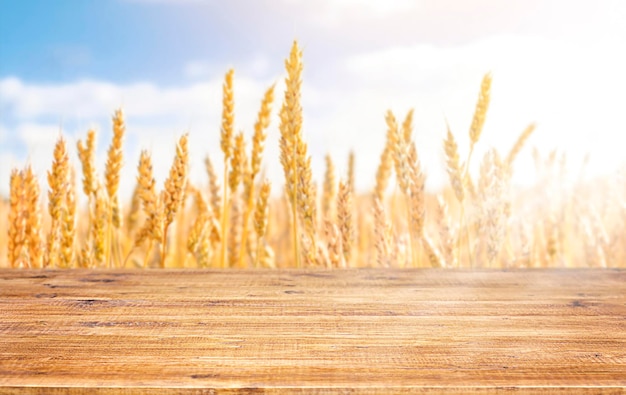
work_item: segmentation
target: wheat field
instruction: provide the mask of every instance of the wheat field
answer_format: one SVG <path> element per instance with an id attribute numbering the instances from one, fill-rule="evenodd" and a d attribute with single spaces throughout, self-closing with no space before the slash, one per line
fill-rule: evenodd
<path id="1" fill-rule="evenodd" d="M 381 110 L 387 124 L 385 148 L 381 151 L 375 179 L 368 191 L 357 191 L 354 184 L 356 157 L 340 158 L 325 157 L 326 171 L 320 183 L 313 179 L 310 156 L 302 128 L 301 90 L 303 61 L 301 49 L 295 41 L 285 62 L 286 72 L 284 95 L 269 86 L 263 97 L 252 136 L 234 132 L 234 70 L 229 70 L 224 77 L 222 121 L 219 133 L 222 158 L 205 158 L 206 183 L 193 186 L 188 177 L 189 158 L 187 134 L 180 135 L 165 184 L 157 185 L 153 176 L 151 152 L 143 150 L 139 158 L 124 158 L 125 119 L 120 108 L 112 116 L 112 133 L 103 175 L 97 175 L 96 134 L 92 129 L 72 148 L 61 135 L 56 143 L 45 186 L 39 184 L 29 164 L 11 171 L 9 197 L 0 199 L 0 268 L 327 268 L 366 267 L 467 268 L 626 267 L 626 170 L 591 180 L 581 176 L 573 182 L 565 182 L 566 154 L 554 151 L 544 154 L 524 146 L 536 127 L 531 123 L 512 143 L 508 153 L 491 149 L 481 158 L 473 155 L 488 114 L 492 76 L 486 73 L 482 81 L 468 134 L 448 131 L 440 147 L 427 147 L 445 152 L 449 186 L 433 194 L 425 190 L 427 178 L 421 167 L 419 150 L 412 137 L 412 111 L 404 115 Z M 267 132 L 273 111 L 279 111 L 280 141 L 280 161 L 285 176 L 283 185 L 271 185 L 262 175 Z M 521 188 L 510 182 L 520 154 L 533 154 L 537 183 Z M 130 202 L 119 199 L 120 177 L 133 177 L 137 182 Z M 336 174 L 335 163 L 340 160 L 348 162 L 347 174 Z M 69 151 L 75 149 L 81 162 L 75 168 L 69 161 Z M 469 152 L 459 152 L 458 140 L 468 139 Z M 479 163 L 480 173 L 474 176 L 469 171 L 472 161 Z M 77 204 L 82 193 L 87 204 Z M 223 163 L 223 175 L 214 169 Z"/>

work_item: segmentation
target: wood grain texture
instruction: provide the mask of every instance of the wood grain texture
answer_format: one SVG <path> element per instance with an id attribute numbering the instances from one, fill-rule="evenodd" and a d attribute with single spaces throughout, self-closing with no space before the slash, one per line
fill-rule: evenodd
<path id="1" fill-rule="evenodd" d="M 626 270 L 445 271 L 431 270 L 360 270 L 328 271 L 22 271 L 0 270 L 0 393 L 51 394 L 97 393 L 110 394 L 316 393 L 321 394 L 344 393 L 554 393 L 565 394 L 626 393 Z"/>

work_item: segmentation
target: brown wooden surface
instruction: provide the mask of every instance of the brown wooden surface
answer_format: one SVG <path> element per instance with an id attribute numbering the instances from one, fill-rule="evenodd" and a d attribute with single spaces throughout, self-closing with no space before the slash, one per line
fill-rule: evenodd
<path id="1" fill-rule="evenodd" d="M 501 271 L 367 270 L 327 271 L 20 271 L 0 270 L 0 393 L 58 394 L 91 392 L 104 394 L 117 393 L 356 393 L 626 393 L 626 270 L 565 270 Z"/>

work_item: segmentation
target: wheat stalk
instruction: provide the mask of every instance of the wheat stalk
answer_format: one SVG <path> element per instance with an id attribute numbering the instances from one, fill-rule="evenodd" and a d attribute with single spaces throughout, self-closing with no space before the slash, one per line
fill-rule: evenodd
<path id="1" fill-rule="evenodd" d="M 410 229 L 411 241 L 411 251 L 414 265 L 418 264 L 417 250 L 416 249 L 418 240 L 423 237 L 423 232 L 425 217 L 425 205 L 424 200 L 425 176 L 421 170 L 421 166 L 417 155 L 417 151 L 414 143 L 410 143 L 407 160 L 408 164 L 410 182 L 407 196 L 409 200 L 408 204 L 409 208 Z"/>
<path id="2" fill-rule="evenodd" d="M 184 134 L 179 140 L 176 147 L 176 153 L 173 164 L 170 169 L 169 176 L 165 181 L 163 195 L 163 208 L 164 214 L 161 257 L 160 267 L 164 269 L 167 256 L 167 240 L 168 228 L 174 220 L 177 213 L 181 208 L 185 199 L 185 194 L 187 182 L 188 164 L 188 135 Z"/>
<path id="3" fill-rule="evenodd" d="M 280 159 L 284 172 L 286 181 L 285 186 L 288 198 L 292 208 L 292 233 L 296 267 L 302 267 L 301 263 L 298 239 L 298 221 L 299 193 L 303 191 L 299 173 L 303 170 L 299 168 L 306 152 L 302 137 L 302 109 L 300 101 L 303 65 L 302 60 L 302 52 L 299 47 L 297 41 L 294 41 L 288 58 L 285 62 L 287 74 L 285 81 L 286 88 L 284 96 L 284 101 L 280 113 Z"/>
<path id="4" fill-rule="evenodd" d="M 221 136 L 220 145 L 224 158 L 223 180 L 224 184 L 222 198 L 223 196 L 222 213 L 220 227 L 222 233 L 221 236 L 222 241 L 220 257 L 220 263 L 221 267 L 226 267 L 227 252 L 225 240 L 227 239 L 226 235 L 226 231 L 229 212 L 227 181 L 229 172 L 229 161 L 231 158 L 233 149 L 234 119 L 234 95 L 233 88 L 234 70 L 230 69 L 226 74 L 223 86 Z"/>
<path id="5" fill-rule="evenodd" d="M 274 84 L 265 93 L 261 105 L 254 127 L 254 133 L 252 141 L 252 149 L 249 169 L 245 172 L 244 179 L 244 198 L 245 202 L 243 218 L 243 224 L 241 246 L 242 250 L 239 253 L 239 267 L 244 267 L 243 260 L 245 255 L 243 249 L 247 246 L 249 218 L 252 212 L 254 204 L 254 193 L 255 179 L 261 168 L 261 164 L 265 141 L 267 137 L 266 130 L 270 123 L 270 118 L 273 100 L 274 100 Z"/>

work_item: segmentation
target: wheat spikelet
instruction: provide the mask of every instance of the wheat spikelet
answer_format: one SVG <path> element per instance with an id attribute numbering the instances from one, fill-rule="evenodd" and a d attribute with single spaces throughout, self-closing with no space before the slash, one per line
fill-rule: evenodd
<path id="1" fill-rule="evenodd" d="M 111 215 L 113 227 L 121 228 L 121 209 L 117 193 L 119 188 L 120 174 L 123 163 L 123 140 L 125 132 L 125 124 L 123 110 L 119 109 L 115 111 L 113 118 L 113 137 L 107 153 L 107 158 L 105 172 L 105 185 L 110 202 Z"/>
<path id="2" fill-rule="evenodd" d="M 288 58 L 285 62 L 287 73 L 285 81 L 286 87 L 283 104 L 280 113 L 280 160 L 285 176 L 285 189 L 292 208 L 292 236 L 295 254 L 296 267 L 301 267 L 298 240 L 298 196 L 300 181 L 298 162 L 302 162 L 302 109 L 300 101 L 302 80 L 302 52 L 298 46 L 297 41 L 294 41 Z"/>
<path id="3" fill-rule="evenodd" d="M 509 152 L 506 159 L 506 163 L 509 168 L 511 167 L 515 159 L 525 144 L 527 140 L 531 135 L 534 131 L 537 126 L 533 123 L 528 126 L 518 137 L 515 143 Z"/>
<path id="4" fill-rule="evenodd" d="M 256 205 L 254 220 L 254 227 L 257 235 L 259 239 L 263 238 L 266 234 L 269 217 L 269 199 L 271 190 L 271 186 L 270 182 L 266 180 L 261 185 L 259 192 L 259 196 Z"/>
<path id="5" fill-rule="evenodd" d="M 88 242 L 83 246 L 82 246 L 79 254 L 77 258 L 77 264 L 79 268 L 91 268 L 93 264 L 94 260 L 92 245 Z"/>
<path id="6" fill-rule="evenodd" d="M 503 164 L 495 150 L 491 149 L 486 153 L 481 166 L 481 177 L 479 181 L 479 197 L 482 203 L 481 210 L 480 228 L 484 237 L 481 237 L 481 243 L 486 250 L 487 264 L 491 267 L 499 255 L 504 241 L 505 227 L 507 218 L 506 209 L 507 184 L 506 171 Z M 477 258 L 480 259 L 482 255 L 480 249 Z"/>
<path id="7" fill-rule="evenodd" d="M 255 267 L 259 268 L 260 260 L 260 256 L 262 253 L 263 240 L 267 232 L 269 217 L 269 200 L 271 189 L 271 184 L 266 180 L 261 185 L 257 202 L 255 207 L 254 224 L 254 228 L 258 239 L 255 257 Z"/>
<path id="8" fill-rule="evenodd" d="M 201 192 L 199 189 L 190 184 L 187 185 L 188 193 L 193 194 L 196 210 L 198 216 L 210 213 L 210 209 Z"/>
<path id="9" fill-rule="evenodd" d="M 243 133 L 241 132 L 235 136 L 234 145 L 232 152 L 228 182 L 231 194 L 234 194 L 243 177 L 246 172 L 245 142 Z"/>
<path id="10" fill-rule="evenodd" d="M 146 222 L 142 230 L 137 235 L 135 244 L 140 245 L 148 236 L 155 241 L 160 242 L 163 237 L 163 214 L 159 207 L 158 196 L 155 189 L 155 181 L 153 177 L 153 171 L 150 154 L 144 150 L 141 153 L 138 168 L 139 174 L 137 178 L 137 182 L 139 189 L 138 193 L 142 204 L 143 210 L 146 216 Z"/>
<path id="11" fill-rule="evenodd" d="M 63 224 L 63 212 L 69 183 L 68 179 L 69 173 L 69 160 L 64 138 L 59 137 L 54 149 L 52 168 L 48 173 L 48 182 L 50 189 L 48 193 L 48 209 L 51 219 L 51 227 L 48 235 L 47 250 L 47 254 L 45 266 L 58 267 L 61 261 L 60 251 L 61 231 Z"/>
<path id="12" fill-rule="evenodd" d="M 188 135 L 184 134 L 179 140 L 176 147 L 176 155 L 173 163 L 170 169 L 169 176 L 165 182 L 163 194 L 163 206 L 162 208 L 164 213 L 162 246 L 160 267 L 164 269 L 167 256 L 167 232 L 170 225 L 174 220 L 178 211 L 180 210 L 184 202 L 187 182 L 188 166 Z"/>
<path id="13" fill-rule="evenodd" d="M 242 168 L 244 191 L 243 197 L 245 204 L 244 209 L 241 247 L 242 251 L 239 252 L 239 266 L 244 267 L 243 260 L 245 256 L 244 250 L 248 244 L 248 222 L 254 206 L 254 186 L 256 175 L 260 172 L 262 156 L 264 148 L 265 140 L 267 136 L 265 131 L 270 124 L 271 106 L 274 99 L 274 85 L 265 92 L 254 128 L 250 166 L 245 165 L 245 172 Z"/>
<path id="14" fill-rule="evenodd" d="M 237 195 L 233 195 L 231 205 L 231 216 L 229 224 L 229 230 L 230 230 L 227 242 L 228 250 L 228 267 L 232 268 L 236 267 L 239 261 L 241 233 L 242 231 L 242 218 L 241 207 L 242 203 L 240 197 Z"/>
<path id="15" fill-rule="evenodd" d="M 348 158 L 348 168 L 346 181 L 351 193 L 355 194 L 355 156 L 354 151 L 350 151 Z"/>
<path id="16" fill-rule="evenodd" d="M 176 214 L 183 204 L 187 184 L 188 162 L 188 135 L 184 134 L 179 140 L 176 149 L 176 155 L 173 163 L 170 169 L 169 176 L 165 182 L 164 206 L 165 214 L 165 228 L 174 221 Z"/>
<path id="17" fill-rule="evenodd" d="M 409 201 L 409 217 L 411 241 L 411 249 L 413 264 L 416 265 L 419 263 L 418 256 L 418 252 L 416 249 L 418 245 L 418 240 L 423 236 L 423 232 L 425 217 L 425 198 L 424 194 L 425 182 L 425 176 L 421 170 L 421 166 L 417 154 L 415 144 L 411 142 L 409 147 L 408 164 L 410 172 Z"/>
<path id="18" fill-rule="evenodd" d="M 490 94 L 492 78 L 490 72 L 484 75 L 481 85 L 480 91 L 472 121 L 469 133 L 470 137 L 470 147 L 473 147 L 479 140 L 485 121 L 490 99 Z"/>
<path id="19" fill-rule="evenodd" d="M 447 136 L 444 142 L 444 147 L 446 159 L 447 171 L 450 178 L 451 185 L 454 191 L 456 197 L 459 202 L 462 203 L 464 199 L 464 194 L 463 179 L 461 167 L 459 160 L 458 148 L 449 126 L 447 124 Z"/>
<path id="20" fill-rule="evenodd" d="M 413 124 L 413 120 L 414 110 L 410 109 L 405 118 L 402 125 L 403 138 L 406 143 L 410 143 L 412 140 Z"/>
<path id="21" fill-rule="evenodd" d="M 39 184 L 31 166 L 29 164 L 24 171 L 24 181 L 27 219 L 26 230 L 26 235 L 29 251 L 30 268 L 40 268 L 43 264 L 43 244 L 42 231 L 43 231 L 40 201 L 40 189 Z"/>
<path id="22" fill-rule="evenodd" d="M 223 86 L 223 98 L 222 103 L 223 107 L 222 112 L 221 135 L 220 145 L 224 156 L 224 161 L 226 162 L 230 159 L 232 152 L 232 140 L 234 132 L 234 95 L 233 88 L 234 70 L 230 69 L 226 74 Z"/>
<path id="23" fill-rule="evenodd" d="M 214 235 L 217 235 L 217 240 L 219 240 L 219 225 L 214 217 L 209 217 L 206 225 L 205 226 L 205 230 L 197 249 L 196 256 L 197 263 L 199 267 L 208 267 L 210 264 L 215 250 L 215 246 L 217 243 L 213 241 Z"/>
<path id="24" fill-rule="evenodd" d="M 409 187 L 410 179 L 407 156 L 408 154 L 407 150 L 408 145 L 404 139 L 400 136 L 397 124 L 396 119 L 392 112 L 388 111 L 386 115 L 386 121 L 390 132 L 389 134 L 391 142 L 390 146 L 392 151 L 391 155 L 393 160 L 396 174 L 396 178 L 402 192 L 406 195 L 410 192 L 408 191 Z"/>
<path id="25" fill-rule="evenodd" d="M 76 230 L 76 203 L 75 180 L 74 173 L 72 170 L 71 175 L 71 180 L 68 185 L 65 197 L 65 209 L 63 212 L 63 220 L 61 232 L 61 266 L 67 268 L 71 267 L 74 259 L 74 242 Z"/>
<path id="26" fill-rule="evenodd" d="M 187 240 L 187 251 L 193 255 L 197 255 L 198 249 L 204 238 L 204 234 L 206 231 L 208 222 L 207 221 L 207 213 L 203 214 L 199 214 L 194 221 L 192 226 L 189 232 Z"/>
<path id="27" fill-rule="evenodd" d="M 410 220 L 412 229 L 415 237 L 420 237 L 423 233 L 425 213 L 424 193 L 425 183 L 425 177 L 421 169 L 421 166 L 419 161 L 415 144 L 411 143 L 409 147 L 408 161 L 410 184 L 409 188 L 410 208 Z"/>
<path id="28" fill-rule="evenodd" d="M 220 227 L 222 234 L 221 239 L 226 241 L 226 230 L 229 213 L 228 194 L 228 185 L 227 183 L 229 171 L 229 161 L 233 153 L 234 115 L 234 97 L 233 86 L 234 70 L 230 69 L 225 76 L 223 87 L 221 136 L 220 143 L 221 148 L 224 155 L 224 161 L 223 178 L 224 182 L 222 198 L 223 197 Z M 225 267 L 227 259 L 227 254 L 226 243 L 222 243 L 220 255 L 220 265 Z"/>
<path id="29" fill-rule="evenodd" d="M 218 183 L 217 176 L 214 169 L 212 162 L 207 155 L 205 158 L 205 168 L 208 176 L 209 182 L 209 190 L 210 196 L 209 200 L 213 214 L 218 218 L 222 217 L 221 216 L 221 204 L 220 187 Z"/>
<path id="30" fill-rule="evenodd" d="M 316 231 L 317 208 L 316 197 L 316 190 L 313 181 L 311 166 L 311 157 L 307 155 L 307 148 L 305 143 L 300 143 L 297 152 L 298 180 L 299 180 L 297 194 L 298 207 L 302 220 L 306 234 L 313 247 L 313 254 L 317 248 L 315 247 Z"/>
<path id="31" fill-rule="evenodd" d="M 306 234 L 307 241 L 310 245 L 306 255 L 308 262 L 315 262 L 315 255 L 317 250 L 316 243 L 316 193 L 312 179 L 311 157 L 307 155 L 307 147 L 305 143 L 300 142 L 296 155 L 296 161 L 298 169 L 297 204 L 299 215 L 301 216 L 304 229 L 303 238 Z"/>
<path id="32" fill-rule="evenodd" d="M 266 131 L 270 123 L 270 120 L 272 105 L 274 98 L 274 85 L 272 85 L 265 93 L 258 115 L 257 120 L 254 126 L 254 133 L 252 141 L 251 168 L 251 176 L 253 179 L 260 172 L 261 164 L 265 141 L 267 136 Z"/>
<path id="33" fill-rule="evenodd" d="M 196 256 L 197 263 L 198 267 L 203 268 L 209 266 L 212 258 L 212 249 L 210 241 L 210 238 L 204 235 L 201 240 L 197 249 Z"/>
<path id="34" fill-rule="evenodd" d="M 105 264 L 106 248 L 106 229 L 108 228 L 109 216 L 110 211 L 106 197 L 104 193 L 101 189 L 97 188 L 96 191 L 94 217 L 92 230 L 93 248 L 93 256 L 95 260 L 95 266 L 100 267 Z"/>
<path id="35" fill-rule="evenodd" d="M 331 157 L 328 153 L 325 157 L 326 170 L 324 180 L 322 198 L 322 217 L 326 219 L 333 218 L 333 209 L 337 191 L 336 189 L 335 170 L 333 162 Z"/>
<path id="36" fill-rule="evenodd" d="M 196 257 L 197 266 L 204 267 L 209 265 L 211 251 L 209 239 L 210 225 L 210 219 L 211 215 L 208 206 L 201 193 L 200 190 L 192 186 L 188 186 L 189 191 L 193 194 L 196 207 L 196 217 L 189 232 L 187 242 L 187 250 Z"/>
<path id="37" fill-rule="evenodd" d="M 82 168 L 83 178 L 83 191 L 86 196 L 90 197 L 95 194 L 97 184 L 96 179 L 97 179 L 95 165 L 96 135 L 94 130 L 90 129 L 87 134 L 86 144 L 81 139 L 77 143 L 77 149 Z"/>
<path id="38" fill-rule="evenodd" d="M 390 127 L 387 133 L 386 144 L 381 155 L 380 162 L 376 174 L 374 194 L 379 200 L 384 201 L 384 194 L 387 188 L 389 180 L 391 175 L 393 163 L 393 131 Z"/>
<path id="39" fill-rule="evenodd" d="M 126 223 L 126 232 L 129 237 L 133 234 L 137 226 L 139 219 L 141 210 L 142 202 L 140 197 L 141 187 L 138 182 L 136 183 L 132 193 L 130 209 L 129 210 Z"/>
<path id="40" fill-rule="evenodd" d="M 337 216 L 341 238 L 342 244 L 342 250 L 343 256 L 347 265 L 350 266 L 351 260 L 353 239 L 354 237 L 354 224 L 352 218 L 352 195 L 347 184 L 340 180 L 337 204 Z"/>

